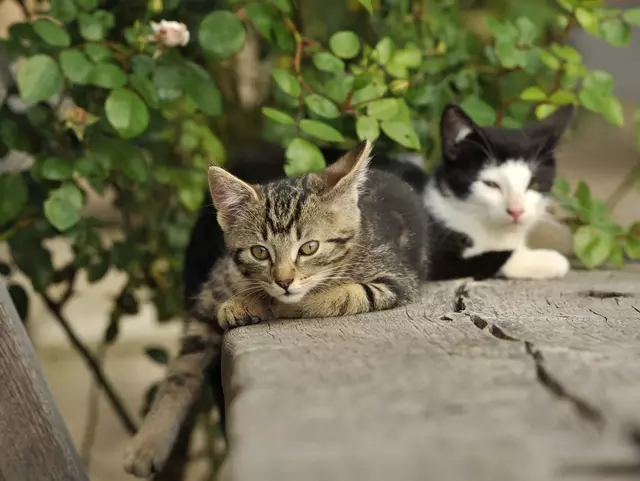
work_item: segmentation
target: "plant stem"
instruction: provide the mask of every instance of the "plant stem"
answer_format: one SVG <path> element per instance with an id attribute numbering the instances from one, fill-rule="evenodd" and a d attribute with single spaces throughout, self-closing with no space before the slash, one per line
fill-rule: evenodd
<path id="1" fill-rule="evenodd" d="M 624 177 L 623 179 L 606 201 L 606 204 L 609 212 L 613 212 L 618 204 L 625 196 L 635 183 L 640 177 L 640 163 L 636 163 Z"/>
<path id="2" fill-rule="evenodd" d="M 81 341 L 70 325 L 68 321 L 62 312 L 62 308 L 71 296 L 73 292 L 74 277 L 69 282 L 67 289 L 60 302 L 57 303 L 53 300 L 44 292 L 39 292 L 49 309 L 53 314 L 64 331 L 75 350 L 80 354 L 93 376 L 96 382 L 104 392 L 125 429 L 132 435 L 137 431 L 137 427 L 132 417 L 126 409 L 122 400 L 105 375 L 99 362 L 96 358 Z"/>
<path id="3" fill-rule="evenodd" d="M 91 384 L 89 393 L 87 418 L 83 437 L 80 450 L 80 454 L 85 466 L 85 469 L 89 470 L 91 459 L 91 454 L 95 440 L 99 418 L 99 387 L 94 379 Z M 106 343 L 101 343 L 97 350 L 96 356 L 101 364 L 104 360 L 106 352 Z"/>

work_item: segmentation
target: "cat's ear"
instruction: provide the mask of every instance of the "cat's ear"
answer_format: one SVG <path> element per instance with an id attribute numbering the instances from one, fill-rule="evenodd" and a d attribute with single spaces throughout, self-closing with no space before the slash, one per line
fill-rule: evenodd
<path id="1" fill-rule="evenodd" d="M 344 195 L 351 196 L 356 200 L 359 192 L 366 179 L 373 143 L 367 140 L 358 144 L 355 148 L 348 152 L 335 162 L 318 174 L 322 185 L 322 190 L 323 194 L 330 198 L 336 198 Z"/>
<path id="2" fill-rule="evenodd" d="M 234 218 L 240 215 L 248 206 L 259 202 L 258 187 L 246 183 L 220 167 L 210 166 L 208 172 L 208 180 L 211 197 L 214 205 L 217 211 L 217 219 L 219 224 L 223 231 L 227 229 Z"/>
<path id="3" fill-rule="evenodd" d="M 450 104 L 445 107 L 441 118 L 440 127 L 441 142 L 444 156 L 442 157 L 447 158 L 454 156 L 458 144 L 475 132 L 477 132 L 478 128 L 468 115 L 459 107 L 453 104 Z"/>
<path id="4" fill-rule="evenodd" d="M 537 122 L 524 127 L 525 133 L 531 138 L 539 142 L 539 149 L 540 154 L 551 154 L 555 149 L 571 120 L 573 115 L 574 109 L 574 105 L 566 105 L 559 108 L 550 115 Z M 551 158 L 552 156 L 547 155 L 546 158 Z"/>
<path id="5" fill-rule="evenodd" d="M 574 110 L 574 106 L 570 104 L 562 106 L 555 110 L 552 114 L 537 122 L 524 127 L 524 130 L 529 134 L 551 137 L 555 138 L 557 141 L 561 137 L 568 126 L 572 118 Z"/>

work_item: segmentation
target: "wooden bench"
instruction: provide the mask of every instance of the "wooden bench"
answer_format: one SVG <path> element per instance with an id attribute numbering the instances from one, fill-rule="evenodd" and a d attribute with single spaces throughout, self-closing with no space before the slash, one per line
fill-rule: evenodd
<path id="1" fill-rule="evenodd" d="M 2 278 L 0 278 L 0 481 L 89 481 L 87 476 L 64 424 L 44 380 L 32 346 L 17 312 L 10 298 Z"/>
<path id="2" fill-rule="evenodd" d="M 400 309 L 353 317 L 278 322 L 234 330 L 226 336 L 223 358 L 223 373 L 229 421 L 230 450 L 221 478 L 236 481 L 499 481 L 581 479 L 594 481 L 640 479 L 640 265 L 620 271 L 573 272 L 565 279 L 550 281 L 454 281 L 425 287 L 422 303 Z"/>

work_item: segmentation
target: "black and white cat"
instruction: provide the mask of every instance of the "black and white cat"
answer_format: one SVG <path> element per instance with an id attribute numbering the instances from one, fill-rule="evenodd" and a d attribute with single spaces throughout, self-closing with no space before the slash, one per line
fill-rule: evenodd
<path id="1" fill-rule="evenodd" d="M 554 151 L 572 115 L 572 106 L 562 107 L 545 119 L 516 130 L 478 127 L 458 106 L 450 105 L 444 109 L 441 121 L 442 160 L 422 191 L 425 204 L 431 215 L 430 238 L 430 278 L 435 280 L 470 276 L 479 279 L 501 274 L 508 278 L 544 279 L 564 276 L 569 271 L 569 261 L 557 251 L 543 249 L 530 249 L 526 244 L 528 233 L 545 215 L 556 172 Z"/>

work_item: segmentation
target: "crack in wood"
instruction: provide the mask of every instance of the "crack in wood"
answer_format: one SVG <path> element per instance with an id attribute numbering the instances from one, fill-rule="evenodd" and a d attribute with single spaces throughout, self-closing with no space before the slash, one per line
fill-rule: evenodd
<path id="1" fill-rule="evenodd" d="M 582 397 L 569 391 L 558 378 L 551 373 L 546 364 L 543 352 L 530 341 L 517 338 L 508 334 L 499 326 L 468 310 L 468 300 L 470 296 L 469 286 L 465 283 L 456 289 L 454 303 L 456 313 L 464 314 L 480 330 L 488 333 L 499 340 L 513 342 L 522 342 L 526 353 L 532 358 L 535 368 L 537 380 L 541 386 L 558 399 L 568 402 L 573 408 L 579 418 L 593 425 L 602 433 L 607 421 L 605 414 L 598 408 Z M 640 473 L 640 463 L 614 463 L 595 464 L 578 468 L 584 474 L 600 475 L 604 474 L 615 475 L 624 475 Z M 628 442 L 640 451 L 640 425 L 632 424 L 624 428 Z M 610 298 L 631 297 L 625 293 L 600 291 L 591 290 L 580 294 L 585 296 L 606 299 Z M 640 309 L 633 307 L 639 313 Z M 593 312 L 603 317 L 608 321 L 603 315 Z"/>

